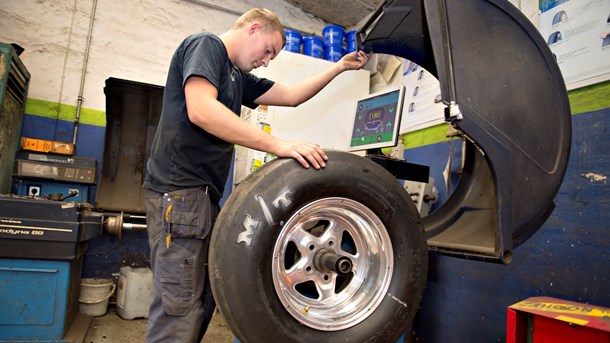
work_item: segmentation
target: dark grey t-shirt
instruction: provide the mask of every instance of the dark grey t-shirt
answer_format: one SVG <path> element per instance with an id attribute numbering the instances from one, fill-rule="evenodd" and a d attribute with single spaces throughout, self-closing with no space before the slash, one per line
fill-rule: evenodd
<path id="1" fill-rule="evenodd" d="M 172 58 L 164 92 L 163 107 L 147 166 L 147 173 L 143 187 L 162 193 L 182 189 L 209 186 L 215 200 L 220 199 L 228 176 L 233 148 L 232 144 L 216 137 L 190 122 L 187 114 L 184 87 L 187 79 L 194 75 L 204 77 L 218 89 L 218 100 L 239 116 L 242 104 L 251 108 L 256 108 L 255 100 L 274 86 L 272 81 L 259 78 L 249 73 L 245 73 L 234 67 L 228 56 L 225 46 L 217 36 L 209 33 L 199 33 L 187 37 L 177 49 Z"/>

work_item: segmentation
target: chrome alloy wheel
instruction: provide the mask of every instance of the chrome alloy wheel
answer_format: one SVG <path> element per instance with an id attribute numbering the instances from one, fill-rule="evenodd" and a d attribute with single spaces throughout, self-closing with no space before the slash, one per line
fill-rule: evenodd
<path id="1" fill-rule="evenodd" d="M 370 209 L 358 202 L 345 198 L 324 198 L 312 202 L 299 209 L 283 226 L 274 247 L 272 273 L 274 286 L 280 300 L 286 309 L 296 320 L 309 327 L 324 331 L 334 331 L 349 328 L 363 321 L 378 307 L 386 294 L 392 278 L 393 264 L 393 253 L 390 239 L 385 227 L 379 218 Z"/>

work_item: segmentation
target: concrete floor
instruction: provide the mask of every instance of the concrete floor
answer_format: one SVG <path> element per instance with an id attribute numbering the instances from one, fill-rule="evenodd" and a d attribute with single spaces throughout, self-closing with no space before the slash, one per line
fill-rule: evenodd
<path id="1" fill-rule="evenodd" d="M 126 320 L 117 315 L 114 305 L 110 304 L 106 315 L 92 318 L 83 343 L 126 343 L 145 342 L 147 319 L 142 319 Z M 201 343 L 234 343 L 234 337 L 219 311 L 216 312 Z"/>

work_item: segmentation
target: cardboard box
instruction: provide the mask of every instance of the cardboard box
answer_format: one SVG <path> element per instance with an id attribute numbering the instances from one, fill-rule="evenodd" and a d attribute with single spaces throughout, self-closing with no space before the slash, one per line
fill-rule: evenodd
<path id="1" fill-rule="evenodd" d="M 61 142 L 46 140 L 39 139 L 26 137 L 21 137 L 20 141 L 20 145 L 21 149 L 39 152 L 49 153 L 53 153 L 67 155 L 74 155 L 74 144 L 70 143 Z"/>

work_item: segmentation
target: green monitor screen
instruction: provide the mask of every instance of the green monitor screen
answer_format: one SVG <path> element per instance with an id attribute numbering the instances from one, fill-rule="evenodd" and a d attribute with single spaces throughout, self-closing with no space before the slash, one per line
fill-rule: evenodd
<path id="1" fill-rule="evenodd" d="M 357 101 L 356 111 L 353 126 L 349 151 L 356 151 L 396 146 L 398 139 L 404 94 L 405 87 L 401 86 L 400 88 L 389 91 L 380 92 L 372 94 Z"/>

